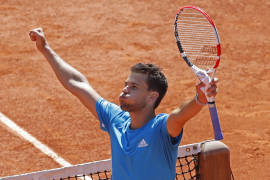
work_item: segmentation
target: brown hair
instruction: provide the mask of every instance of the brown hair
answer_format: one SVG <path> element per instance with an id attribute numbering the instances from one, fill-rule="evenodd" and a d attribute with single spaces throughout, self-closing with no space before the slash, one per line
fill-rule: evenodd
<path id="1" fill-rule="evenodd" d="M 158 106 L 165 95 L 167 91 L 168 87 L 168 85 L 167 80 L 165 76 L 161 71 L 161 69 L 157 66 L 153 64 L 149 64 L 139 63 L 131 67 L 131 72 L 146 74 L 148 75 L 147 80 L 148 90 L 155 91 L 159 93 L 159 96 L 156 101 L 154 105 L 154 109 Z"/>

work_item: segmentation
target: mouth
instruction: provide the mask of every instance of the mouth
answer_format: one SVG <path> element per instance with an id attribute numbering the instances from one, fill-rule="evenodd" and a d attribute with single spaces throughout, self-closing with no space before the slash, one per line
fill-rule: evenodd
<path id="1" fill-rule="evenodd" d="M 122 93 L 121 93 L 119 97 L 120 101 L 121 100 L 127 99 L 129 95 Z"/>

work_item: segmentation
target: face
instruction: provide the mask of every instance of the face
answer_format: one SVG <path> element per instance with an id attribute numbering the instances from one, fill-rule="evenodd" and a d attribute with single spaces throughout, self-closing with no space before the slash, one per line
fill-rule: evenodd
<path id="1" fill-rule="evenodd" d="M 135 112 L 140 110 L 146 107 L 150 103 L 149 98 L 151 91 L 148 91 L 148 86 L 146 82 L 147 77 L 148 76 L 144 74 L 131 72 L 131 74 L 130 74 L 125 82 L 125 86 L 122 91 L 119 97 L 120 106 L 122 110 L 130 112 Z"/>

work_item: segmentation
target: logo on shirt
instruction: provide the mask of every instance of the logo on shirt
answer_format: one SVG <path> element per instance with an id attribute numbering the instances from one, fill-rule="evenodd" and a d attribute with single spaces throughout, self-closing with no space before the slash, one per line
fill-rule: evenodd
<path id="1" fill-rule="evenodd" d="M 149 146 L 148 145 L 144 139 L 142 139 L 138 145 L 139 148 L 145 147 Z"/>
<path id="2" fill-rule="evenodd" d="M 105 128 L 105 126 L 102 122 L 101 126 L 104 128 Z"/>

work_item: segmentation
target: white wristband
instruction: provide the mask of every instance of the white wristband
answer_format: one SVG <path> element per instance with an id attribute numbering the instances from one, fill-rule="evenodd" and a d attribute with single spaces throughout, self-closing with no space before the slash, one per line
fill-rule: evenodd
<path id="1" fill-rule="evenodd" d="M 204 106 L 208 103 L 204 103 L 200 102 L 198 98 L 198 94 L 196 93 L 195 99 L 196 103 L 202 106 Z"/>

